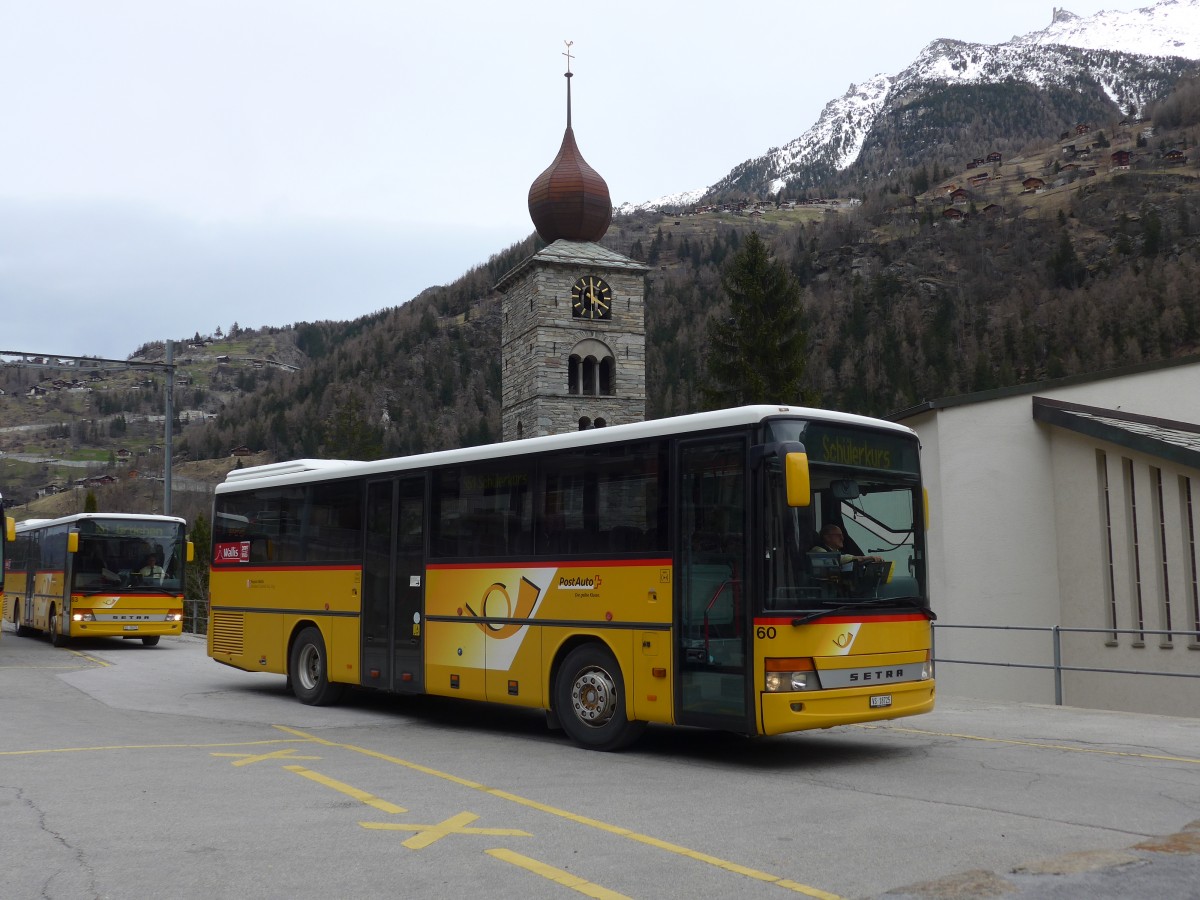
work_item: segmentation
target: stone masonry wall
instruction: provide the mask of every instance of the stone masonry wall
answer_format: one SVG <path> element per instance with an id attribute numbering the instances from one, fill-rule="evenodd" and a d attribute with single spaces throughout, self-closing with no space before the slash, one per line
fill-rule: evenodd
<path id="1" fill-rule="evenodd" d="M 603 419 L 609 426 L 645 419 L 646 376 L 643 275 L 599 266 L 535 265 L 506 293 L 503 304 L 502 350 L 502 439 L 516 439 L 520 422 L 520 436 L 527 437 L 578 430 L 580 418 Z M 593 396 L 568 394 L 568 360 L 580 342 L 591 339 L 603 343 L 615 359 L 615 395 Z M 571 314 L 570 287 L 579 277 L 590 274 L 605 278 L 613 291 L 612 318 L 608 321 L 579 319 Z"/>

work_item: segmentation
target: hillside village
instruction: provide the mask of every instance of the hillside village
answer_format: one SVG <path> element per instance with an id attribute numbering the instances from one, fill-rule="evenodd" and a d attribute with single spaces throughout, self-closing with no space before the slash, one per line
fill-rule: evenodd
<path id="1" fill-rule="evenodd" d="M 164 470 L 166 361 L 163 343 L 143 347 L 126 361 L 27 354 L 7 354 L 0 366 L 0 453 L 3 475 L 2 489 L 10 506 L 33 503 L 66 493 L 78 495 L 73 504 L 79 506 L 86 491 L 102 495 L 117 492 L 127 493 L 130 485 L 144 481 L 148 495 L 161 494 Z M 225 404 L 275 373 L 297 372 L 304 361 L 288 328 L 248 331 L 233 327 L 231 335 L 217 334 L 176 343 L 172 387 L 174 431 L 177 435 L 185 426 L 217 416 Z M 238 461 L 254 455 L 249 447 L 229 447 L 229 459 Z M 189 462 L 186 451 L 173 450 L 173 471 Z M 193 487 L 185 473 L 174 474 L 181 491 Z M 212 485 L 205 466 L 204 490 Z M 62 502 L 43 506 L 73 506 Z"/>
<path id="2" fill-rule="evenodd" d="M 1188 143 L 1151 147 L 1155 129 L 1147 118 L 1126 117 L 1103 128 L 1095 128 L 1089 123 L 1078 123 L 1060 134 L 1056 145 L 1049 145 L 1005 159 L 997 150 L 969 159 L 961 171 L 940 181 L 936 188 L 910 195 L 890 207 L 895 215 L 933 214 L 948 222 L 964 222 L 974 216 L 990 217 L 1035 212 L 1037 208 L 1028 204 L 1030 197 L 1081 186 L 1081 182 L 1103 173 L 1112 174 L 1129 171 L 1164 172 L 1188 167 Z M 814 197 L 783 199 L 781 193 L 778 198 L 745 199 L 714 204 L 698 204 L 676 211 L 677 216 L 734 215 L 758 219 L 772 210 L 792 210 L 808 207 L 832 212 L 859 207 L 861 198 Z"/>
<path id="3" fill-rule="evenodd" d="M 1101 174 L 1116 175 L 1123 172 L 1168 172 L 1186 167 L 1189 160 L 1186 145 L 1150 148 L 1155 129 L 1144 119 L 1122 119 L 1107 138 L 1104 130 L 1094 130 L 1090 124 L 1080 123 L 1062 133 L 1056 146 L 1014 157 L 1006 162 L 997 151 L 968 161 L 963 171 L 923 195 L 911 198 L 908 205 L 939 216 L 947 222 L 962 222 L 976 215 L 988 216 L 1017 215 L 1037 211 L 1028 202 L 1031 197 L 1083 187 L 1085 182 Z"/>

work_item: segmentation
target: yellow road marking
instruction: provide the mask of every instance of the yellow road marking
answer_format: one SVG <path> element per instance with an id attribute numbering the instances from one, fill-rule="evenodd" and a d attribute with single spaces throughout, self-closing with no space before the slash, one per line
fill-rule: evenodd
<path id="1" fill-rule="evenodd" d="M 388 813 L 400 813 L 407 812 L 406 808 L 393 804 L 359 789 L 316 772 L 297 765 L 284 766 L 284 768 L 309 779 L 353 798 L 367 805 Z M 310 759 L 314 757 L 298 757 L 305 759 Z"/>
<path id="2" fill-rule="evenodd" d="M 488 855 L 520 867 L 549 880 L 574 890 L 596 900 L 630 900 L 627 896 L 601 887 L 563 870 L 558 869 L 546 864 L 506 849 L 499 848 L 485 851 Z"/>
<path id="3" fill-rule="evenodd" d="M 422 765 L 362 747 L 330 741 L 286 726 L 276 724 L 275 728 L 303 739 L 361 754 L 435 777 L 554 816 L 654 847 L 658 849 L 717 867 L 727 871 L 822 900 L 840 900 L 836 895 L 765 872 L 744 866 L 629 830 L 625 828 L 582 816 Z M 393 827 L 389 826 L 372 826 L 362 823 L 364 827 Z"/>
<path id="4" fill-rule="evenodd" d="M 472 834 L 498 836 L 515 836 L 532 837 L 528 832 L 512 829 L 467 827 L 469 823 L 477 820 L 479 816 L 466 812 L 462 812 L 434 825 L 359 822 L 361 827 L 374 830 L 414 831 L 419 833 L 404 841 L 403 845 L 413 850 L 422 849 L 451 834 Z"/>
<path id="5" fill-rule="evenodd" d="M 72 665 L 18 665 L 0 666 L 0 670 L 79 670 L 88 667 L 78 664 Z"/>
<path id="6" fill-rule="evenodd" d="M 289 748 L 268 753 L 258 754 L 215 752 L 210 755 L 221 757 L 233 757 L 238 758 L 231 765 L 238 766 L 244 766 L 267 760 L 291 759 L 311 761 L 322 759 L 318 756 L 296 756 L 296 748 Z"/>
<path id="7" fill-rule="evenodd" d="M 50 754 L 134 750 L 183 749 L 203 749 L 219 747 L 246 747 L 296 743 L 295 739 L 281 740 L 268 740 L 237 742 L 225 742 L 202 744 L 115 745 L 105 746 L 61 748 L 51 748 L 32 750 L 22 750 L 0 751 L 0 757 L 17 756 L 29 756 Z"/>
<path id="8" fill-rule="evenodd" d="M 69 650 L 70 653 L 95 664 L 102 667 L 109 667 L 111 664 L 107 662 L 75 650 Z"/>
<path id="9" fill-rule="evenodd" d="M 893 726 L 864 724 L 856 726 L 861 728 L 893 731 L 902 733 L 955 738 L 980 742 L 1004 744 L 1042 749 L 1161 761 L 1178 762 L 1200 765 L 1200 758 L 1195 758 L 1088 747 L 1084 747 L 1011 739 L 988 737 Z"/>

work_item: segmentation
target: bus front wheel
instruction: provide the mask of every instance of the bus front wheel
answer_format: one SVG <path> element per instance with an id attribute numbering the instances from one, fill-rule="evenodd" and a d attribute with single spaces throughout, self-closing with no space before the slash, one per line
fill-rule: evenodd
<path id="1" fill-rule="evenodd" d="M 49 629 L 52 646 L 57 647 L 63 647 L 67 644 L 68 640 L 67 636 L 60 631 L 60 624 L 59 617 L 55 609 L 51 608 L 49 619 Z"/>
<path id="2" fill-rule="evenodd" d="M 160 636 L 156 635 L 143 637 L 141 639 L 143 645 L 148 647 L 155 646 L 159 643 Z"/>
<path id="3" fill-rule="evenodd" d="M 293 692 L 300 701 L 308 705 L 329 705 L 337 702 L 343 691 L 343 685 L 331 683 L 328 677 L 328 656 L 320 630 L 311 626 L 305 628 L 298 634 L 292 647 L 288 673 Z"/>
<path id="4" fill-rule="evenodd" d="M 646 724 L 642 722 L 631 722 L 627 717 L 623 676 L 616 660 L 607 648 L 595 643 L 589 643 L 575 648 L 567 655 L 559 669 L 555 683 L 555 713 L 560 724 L 569 737 L 586 748 L 603 751 L 619 750 L 628 746 L 640 736 Z"/>

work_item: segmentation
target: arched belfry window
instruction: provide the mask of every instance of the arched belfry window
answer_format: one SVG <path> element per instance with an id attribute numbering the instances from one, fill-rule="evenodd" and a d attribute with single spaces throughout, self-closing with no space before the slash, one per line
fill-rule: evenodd
<path id="1" fill-rule="evenodd" d="M 609 396 L 615 394 L 615 360 L 611 355 L 600 360 L 599 369 L 599 394 Z"/>
<path id="2" fill-rule="evenodd" d="M 589 338 L 579 342 L 570 350 L 567 368 L 567 390 L 569 395 L 592 396 L 611 396 L 616 394 L 616 362 L 614 354 L 609 347 L 599 340 Z"/>

